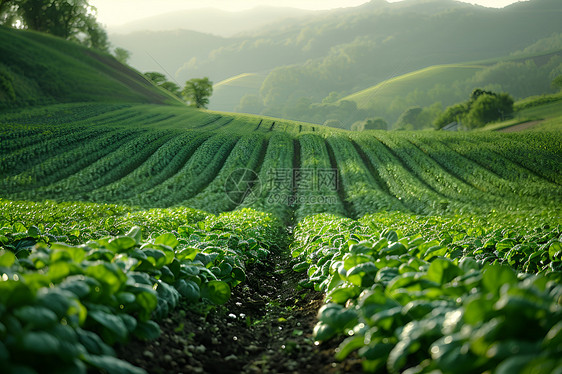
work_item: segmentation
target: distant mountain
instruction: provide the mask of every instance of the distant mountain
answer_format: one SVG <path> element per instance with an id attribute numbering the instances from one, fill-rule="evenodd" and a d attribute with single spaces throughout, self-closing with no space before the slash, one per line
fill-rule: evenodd
<path id="1" fill-rule="evenodd" d="M 291 8 L 260 6 L 249 10 L 241 11 L 225 11 L 213 8 L 206 8 L 165 13 L 131 22 L 118 26 L 109 27 L 109 33 L 127 33 L 139 31 L 164 31 L 180 29 L 186 29 L 214 35 L 226 37 L 245 32 L 254 30 L 288 18 L 300 18 L 311 15 L 314 11 Z"/>
<path id="2" fill-rule="evenodd" d="M 158 71 L 168 75 L 171 80 L 177 80 L 175 73 L 192 59 L 206 59 L 211 52 L 233 42 L 234 40 L 189 30 L 174 30 L 172 31 L 139 31 L 127 34 L 110 34 L 110 40 L 113 45 L 124 48 L 131 52 L 129 63 L 142 72 L 153 71 Z M 184 75 L 182 85 L 185 81 Z"/>
<path id="3" fill-rule="evenodd" d="M 153 35 L 148 43 L 148 35 L 138 33 L 122 36 L 110 35 L 112 43 L 133 51 L 131 64 L 144 71 L 144 67 L 138 59 L 148 52 L 179 82 L 195 77 L 207 76 L 215 83 L 244 74 L 257 74 L 265 77 L 260 88 L 242 89 L 223 90 L 217 104 L 228 103 L 225 107 L 215 106 L 211 98 L 211 107 L 220 110 L 234 110 L 233 103 L 244 98 L 235 96 L 246 93 L 252 96 L 244 101 L 250 103 L 253 109 L 260 108 L 260 114 L 319 122 L 323 122 L 322 116 L 308 117 L 305 107 L 344 97 L 400 75 L 435 65 L 456 64 L 507 56 L 551 35 L 562 33 L 562 2 L 558 0 L 532 0 L 515 4 L 502 9 L 488 8 L 450 0 L 407 0 L 395 3 L 375 0 L 360 6 L 313 13 L 306 16 L 273 22 L 254 31 L 227 38 L 220 38 L 200 34 L 165 31 Z"/>

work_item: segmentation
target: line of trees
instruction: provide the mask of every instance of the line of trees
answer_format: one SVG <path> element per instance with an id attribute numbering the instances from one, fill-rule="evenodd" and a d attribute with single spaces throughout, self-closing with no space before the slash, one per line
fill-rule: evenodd
<path id="1" fill-rule="evenodd" d="M 184 100 L 191 106 L 198 108 L 206 108 L 209 103 L 209 98 L 212 94 L 213 90 L 213 85 L 209 78 L 196 78 L 186 81 L 184 88 L 180 90 L 180 88 L 176 83 L 168 81 L 163 73 L 155 72 L 147 72 L 143 74 L 156 85 L 168 91 L 180 99 Z"/>
<path id="2" fill-rule="evenodd" d="M 87 0 L 0 0 L 0 24 L 7 26 L 33 30 L 51 34 L 69 40 L 76 41 L 90 48 L 108 52 L 109 46 L 107 34 L 96 18 L 97 9 L 90 5 Z"/>

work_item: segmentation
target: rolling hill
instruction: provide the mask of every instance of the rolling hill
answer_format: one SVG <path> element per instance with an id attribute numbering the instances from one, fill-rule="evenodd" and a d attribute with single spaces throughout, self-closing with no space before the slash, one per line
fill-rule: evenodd
<path id="1" fill-rule="evenodd" d="M 482 70 L 485 66 L 456 64 L 458 65 L 443 65 L 433 66 L 386 80 L 374 86 L 342 98 L 341 101 L 346 100 L 356 102 L 359 109 L 372 109 L 374 104 L 377 108 L 380 106 L 389 106 L 398 97 L 405 97 L 416 89 L 422 91 L 427 91 L 439 84 L 449 84 L 458 80 L 464 80 L 474 76 L 475 73 Z"/>
<path id="2" fill-rule="evenodd" d="M 135 41 L 147 36 L 139 33 L 119 37 L 119 45 L 133 52 L 132 64 L 142 70 L 146 68 L 157 69 L 158 65 L 148 58 L 146 52 L 156 57 L 159 64 L 165 67 L 170 76 L 180 82 L 195 77 L 207 76 L 215 83 L 243 74 L 269 72 L 260 89 L 261 113 L 322 123 L 330 118 L 320 118 L 312 111 L 303 111 L 299 102 L 303 97 L 318 105 L 333 92 L 343 97 L 376 85 L 390 78 L 436 65 L 463 64 L 468 61 L 502 58 L 523 49 L 540 40 L 562 32 L 562 27 L 559 21 L 560 2 L 555 0 L 533 0 L 512 5 L 502 9 L 493 9 L 447 0 L 389 2 L 373 1 L 359 7 L 347 8 L 312 14 L 304 18 L 272 23 L 244 35 L 213 40 L 209 45 L 194 41 L 203 36 L 194 35 L 191 41 L 172 31 L 157 32 L 151 42 L 142 45 Z M 175 45 L 169 62 L 166 54 L 160 52 L 159 45 Z M 224 108 L 213 106 L 217 109 L 230 110 L 234 107 L 229 99 Z M 538 94 L 530 91 L 526 95 Z"/>
<path id="3" fill-rule="evenodd" d="M 236 108 L 240 103 L 241 99 L 246 95 L 253 95 L 258 96 L 261 87 L 267 75 L 268 74 L 250 73 L 245 73 L 224 80 L 215 84 L 213 87 L 213 95 L 209 107 L 211 109 L 236 112 Z"/>
<path id="4" fill-rule="evenodd" d="M 18 107 L 0 110 L 0 363 L 3 373 L 110 373 L 141 374 L 165 372 L 238 373 L 328 373 L 358 371 L 471 373 L 554 372 L 562 366 L 562 305 L 562 144 L 560 94 L 518 102 L 528 116 L 559 116 L 545 130 L 506 134 L 496 132 L 376 131 L 352 132 L 262 116 L 216 112 L 177 105 L 136 73 L 107 56 L 36 33 L 0 29 L 2 102 Z M 420 83 L 449 72 L 443 65 L 405 78 Z M 252 88 L 260 77 L 248 74 L 221 84 Z M 396 93 L 404 89 L 395 79 Z"/>
<path id="5" fill-rule="evenodd" d="M 0 108 L 8 108 L 41 104 L 80 102 L 118 102 L 133 103 L 182 104 L 166 92 L 156 87 L 135 70 L 120 63 L 109 55 L 85 48 L 77 44 L 44 34 L 0 27 Z"/>

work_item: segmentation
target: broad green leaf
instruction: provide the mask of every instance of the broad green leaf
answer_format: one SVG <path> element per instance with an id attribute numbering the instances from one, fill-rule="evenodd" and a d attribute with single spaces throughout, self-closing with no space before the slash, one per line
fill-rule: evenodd
<path id="1" fill-rule="evenodd" d="M 175 286 L 178 291 L 182 296 L 182 297 L 186 298 L 188 302 L 196 302 L 200 299 L 201 295 L 199 286 L 195 282 L 181 279 L 177 282 Z"/>
<path id="2" fill-rule="evenodd" d="M 355 266 L 347 271 L 346 278 L 352 283 L 358 286 L 364 287 L 368 287 L 372 285 L 376 276 L 378 269 L 373 262 L 367 262 Z"/>
<path id="3" fill-rule="evenodd" d="M 344 284 L 332 290 L 328 293 L 326 299 L 339 304 L 344 304 L 347 300 L 352 299 L 358 296 L 361 292 L 360 288 L 354 285 Z"/>
<path id="4" fill-rule="evenodd" d="M 114 355 L 115 353 L 112 348 L 102 341 L 102 340 L 98 335 L 93 332 L 79 328 L 76 331 L 79 342 L 85 347 L 88 353 L 95 355 Z"/>
<path id="5" fill-rule="evenodd" d="M 133 226 L 125 235 L 134 239 L 137 245 L 138 245 L 141 243 L 142 239 L 142 230 L 141 228 L 137 226 Z"/>
<path id="6" fill-rule="evenodd" d="M 160 328 L 156 322 L 152 321 L 144 321 L 138 323 L 134 331 L 134 335 L 138 338 L 142 340 L 152 340 L 156 339 L 160 336 L 161 332 Z"/>
<path id="7" fill-rule="evenodd" d="M 246 275 L 243 269 L 242 269 L 238 267 L 234 267 L 232 271 L 232 278 L 237 281 L 242 282 L 244 282 L 246 279 Z"/>
<path id="8" fill-rule="evenodd" d="M 343 361 L 347 357 L 354 351 L 359 349 L 364 346 L 364 337 L 359 335 L 360 336 L 353 336 L 349 337 L 342 342 L 336 349 L 335 359 L 339 361 Z"/>
<path id="9" fill-rule="evenodd" d="M 0 249 L 0 267 L 10 268 L 16 261 L 16 257 L 13 252 L 7 251 L 2 249 L 1 251 Z"/>
<path id="10" fill-rule="evenodd" d="M 548 251 L 551 261 L 562 261 L 562 242 L 560 241 L 554 241 L 549 247 L 549 251 Z"/>
<path id="11" fill-rule="evenodd" d="M 91 310 L 88 314 L 88 320 L 90 318 L 98 323 L 102 326 L 106 328 L 106 336 L 111 336 L 111 341 L 116 341 L 123 342 L 127 339 L 128 331 L 126 324 L 122 319 L 115 315 L 98 310 Z"/>
<path id="12" fill-rule="evenodd" d="M 45 329 L 56 324 L 58 321 L 57 315 L 51 310 L 45 307 L 39 306 L 23 306 L 18 308 L 13 311 L 14 315 L 21 321 L 29 325 L 35 326 L 36 328 Z"/>
<path id="13" fill-rule="evenodd" d="M 403 368 L 407 361 L 407 358 L 410 353 L 418 343 L 410 340 L 400 340 L 396 345 L 389 354 L 387 364 L 389 371 L 394 372 L 399 372 L 401 368 Z"/>
<path id="14" fill-rule="evenodd" d="M 498 265 L 486 265 L 483 269 L 483 277 L 482 281 L 483 285 L 487 291 L 498 295 L 502 286 L 506 284 L 511 285 L 517 284 L 517 277 L 514 270 L 506 266 Z"/>
<path id="15" fill-rule="evenodd" d="M 50 265 L 47 272 L 47 276 L 54 282 L 56 282 L 66 277 L 70 274 L 74 267 L 72 263 L 66 262 L 57 262 Z"/>
<path id="16" fill-rule="evenodd" d="M 320 322 L 315 325 L 315 326 L 313 330 L 313 335 L 315 340 L 318 341 L 324 341 L 328 340 L 333 337 L 337 334 L 337 330 L 335 329 L 331 326 L 327 324 Z"/>
<path id="17" fill-rule="evenodd" d="M 168 246 L 173 249 L 179 244 L 179 243 L 174 234 L 170 233 L 166 233 L 159 236 L 154 240 L 154 244 L 160 244 Z"/>
<path id="18" fill-rule="evenodd" d="M 441 258 L 437 258 L 431 263 L 427 272 L 426 278 L 439 284 L 442 285 L 452 280 L 460 274 L 462 273 L 459 267 L 454 264 L 450 260 Z"/>
<path id="19" fill-rule="evenodd" d="M 385 362 L 389 354 L 396 345 L 389 342 L 383 342 L 379 339 L 370 342 L 369 345 L 362 348 L 358 351 L 359 356 L 364 358 L 368 360 L 375 360 L 383 358 Z"/>
<path id="20" fill-rule="evenodd" d="M 221 305 L 225 303 L 230 299 L 231 293 L 230 287 L 225 282 L 212 280 L 205 284 L 201 288 L 201 296 L 211 301 L 215 304 Z"/>
<path id="21" fill-rule="evenodd" d="M 38 332 L 29 331 L 24 333 L 21 343 L 21 349 L 30 353 L 35 353 L 47 355 L 55 354 L 59 353 L 60 344 L 58 339 L 54 336 L 46 332 L 36 331 Z"/>
<path id="22" fill-rule="evenodd" d="M 134 248 L 138 244 L 134 238 L 127 236 L 120 236 L 109 240 L 107 245 L 107 249 L 117 253 L 121 253 L 126 252 Z"/>
<path id="23" fill-rule="evenodd" d="M 99 263 L 99 264 L 87 267 L 85 271 L 86 275 L 90 276 L 94 278 L 102 284 L 106 289 L 109 294 L 114 294 L 120 290 L 124 285 L 127 280 L 127 277 L 119 267 L 115 264 L 105 263 Z"/>
<path id="24" fill-rule="evenodd" d="M 193 261 L 198 253 L 200 252 L 200 250 L 196 248 L 189 247 L 183 249 L 176 254 L 176 258 L 181 261 L 186 260 Z"/>
<path id="25" fill-rule="evenodd" d="M 473 325 L 477 325 L 482 322 L 487 321 L 489 317 L 493 312 L 494 300 L 490 298 L 483 294 L 475 294 L 468 299 L 465 303 L 465 309 L 463 317 L 465 321 L 469 324 Z"/>
<path id="26" fill-rule="evenodd" d="M 524 369 L 538 356 L 534 355 L 521 355 L 517 355 L 504 360 L 499 364 L 494 372 L 496 374 L 506 374 L 521 373 L 525 373 Z M 546 371 L 538 370 L 537 373 L 544 373 L 551 372 L 550 370 Z M 534 367 L 535 370 L 539 368 Z"/>

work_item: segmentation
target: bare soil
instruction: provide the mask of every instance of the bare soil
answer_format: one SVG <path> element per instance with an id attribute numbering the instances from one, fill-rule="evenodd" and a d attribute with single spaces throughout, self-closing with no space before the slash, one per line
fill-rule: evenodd
<path id="1" fill-rule="evenodd" d="M 301 374 L 340 373 L 361 373 L 361 366 L 356 358 L 351 358 L 341 363 L 334 360 L 334 350 L 342 340 L 316 345 L 312 335 L 313 328 L 317 321 L 317 313 L 323 302 L 323 294 L 312 290 L 298 288 L 298 282 L 305 278 L 306 274 L 294 272 L 288 254 L 275 254 L 267 263 L 255 265 L 248 269 L 246 282 L 234 288 L 232 296 L 227 304 L 205 315 L 199 313 L 186 305 L 176 309 L 169 317 L 160 322 L 162 333 L 159 339 L 149 342 L 134 341 L 117 349 L 118 356 L 154 374 L 173 373 L 246 373 L 250 374 L 265 373 L 297 373 Z"/>

